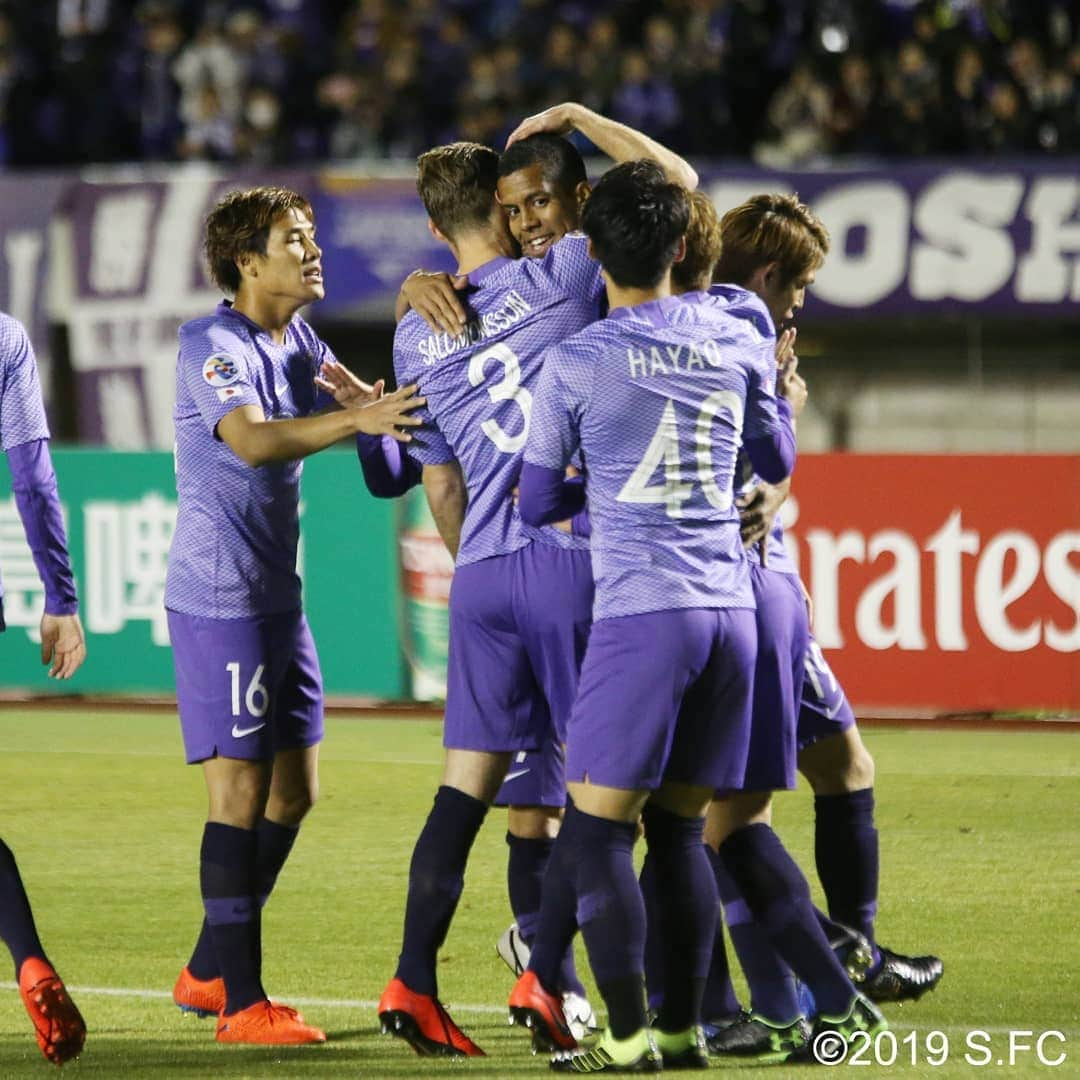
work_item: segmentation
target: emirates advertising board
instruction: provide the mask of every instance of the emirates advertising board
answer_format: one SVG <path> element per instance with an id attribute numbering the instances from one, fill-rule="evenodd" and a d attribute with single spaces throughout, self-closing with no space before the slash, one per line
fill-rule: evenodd
<path id="1" fill-rule="evenodd" d="M 879 707 L 956 711 L 1080 711 L 1080 458 L 1071 456 L 851 455 L 802 455 L 796 467 L 792 497 L 783 510 L 788 540 L 813 599 L 815 635 L 853 703 L 863 711 Z"/>
<path id="2" fill-rule="evenodd" d="M 797 463 L 792 496 L 783 509 L 787 540 L 813 600 L 815 635 L 857 711 L 864 715 L 880 708 L 902 712 L 1080 711 L 1080 459 L 1067 456 L 988 456 L 807 454 Z M 416 491 L 415 500 L 400 520 L 400 552 L 405 613 L 405 648 L 415 697 L 428 700 L 445 694 L 446 606 L 452 567 Z"/>

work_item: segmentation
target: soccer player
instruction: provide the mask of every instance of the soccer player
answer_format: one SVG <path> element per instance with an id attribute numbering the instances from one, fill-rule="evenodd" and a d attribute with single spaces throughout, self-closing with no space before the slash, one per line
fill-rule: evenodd
<path id="1" fill-rule="evenodd" d="M 749 537 L 759 636 L 758 666 L 755 674 L 754 729 L 747 774 L 740 789 L 711 805 L 706 833 L 714 850 L 734 835 L 733 846 L 763 842 L 778 844 L 769 829 L 772 790 L 794 788 L 796 768 L 796 717 L 800 696 L 814 698 L 814 689 L 802 696 L 804 664 L 810 666 L 808 619 L 801 584 L 782 540 L 782 531 L 777 521 L 765 549 L 768 558 L 758 558 L 757 534 Z M 742 215 L 744 232 L 720 255 L 724 231 L 708 201 L 701 197 L 696 227 L 687 234 L 691 256 L 675 269 L 676 284 L 690 302 L 717 305 L 735 316 L 749 319 L 765 336 L 794 314 L 828 249 L 828 234 L 810 211 L 791 196 L 760 196 L 725 216 L 724 226 Z M 805 1029 L 793 974 L 752 912 L 721 858 L 713 860 L 730 932 L 751 990 L 753 1014 L 740 1014 L 727 971 L 722 940 L 719 936 L 708 988 L 708 1016 L 736 1019 L 709 1037 L 710 1050 L 781 1060 L 805 1043 Z M 751 276 L 752 290 L 729 284 L 714 286 L 707 296 L 714 261 L 722 260 L 716 275 L 743 274 L 747 262 L 754 262 L 750 243 L 759 244 L 773 265 L 768 277 Z M 777 352 L 783 380 L 795 389 L 796 413 L 805 401 L 805 386 L 795 371 L 794 330 L 785 330 Z M 858 935 L 824 919 L 830 936 L 858 942 Z M 762 481 L 754 476 L 747 484 L 752 500 Z"/>
<path id="2" fill-rule="evenodd" d="M 218 1016 L 216 1039 L 221 1042 L 284 1044 L 323 1041 L 326 1037 L 289 1007 L 268 1001 L 261 980 L 260 912 L 294 843 L 300 823 L 316 798 L 318 745 L 323 735 L 322 681 L 315 646 L 303 612 L 296 566 L 301 459 L 357 432 L 408 440 L 407 430 L 422 423 L 409 413 L 423 403 L 409 386 L 381 399 L 372 387 L 364 406 L 317 414 L 317 373 L 334 356 L 297 312 L 325 294 L 311 205 L 295 191 L 264 187 L 229 193 L 214 207 L 206 222 L 205 248 L 212 278 L 233 300 L 180 327 L 175 406 L 178 515 L 169 557 L 165 596 L 176 677 L 178 705 L 187 761 L 201 764 L 210 802 L 199 862 L 205 920 L 195 949 L 174 987 L 174 1001 L 183 1008 Z"/>
<path id="3" fill-rule="evenodd" d="M 397 381 L 417 381 L 427 401 L 425 430 L 408 446 L 408 454 L 422 465 L 422 479 L 433 516 L 456 566 L 449 602 L 450 640 L 443 782 L 413 852 L 399 965 L 378 1006 L 384 1027 L 423 1054 L 481 1054 L 481 1050 L 459 1030 L 438 1002 L 435 964 L 459 898 L 469 850 L 515 754 L 561 740 L 591 617 L 592 579 L 586 541 L 555 529 L 530 529 L 523 524 L 511 498 L 531 417 L 543 350 L 599 317 L 602 285 L 597 264 L 588 256 L 583 238 L 569 240 L 540 260 L 518 260 L 502 211 L 495 200 L 498 153 L 476 144 L 460 142 L 432 150 L 419 158 L 417 186 L 435 234 L 449 245 L 469 283 L 466 327 L 457 335 L 433 332 L 416 311 L 404 316 L 394 337 Z"/>
<path id="4" fill-rule="evenodd" d="M 8 458 L 15 501 L 45 593 L 45 607 L 40 623 L 41 659 L 51 678 L 66 680 L 72 677 L 85 660 L 86 650 L 54 470 L 48 446 L 50 434 L 45 415 L 34 352 L 25 329 L 17 319 L 0 312 L 0 443 Z M 34 1026 L 38 1045 L 47 1059 L 58 1065 L 80 1055 L 87 1032 L 82 1017 L 47 956 L 38 935 L 30 904 L 12 850 L 0 839 L 0 935 L 10 951 L 22 1000 Z M 0 631 L 5 630 L 0 592 Z"/>
<path id="5" fill-rule="evenodd" d="M 506 150 L 499 156 L 497 198 L 507 217 L 510 232 L 525 258 L 542 259 L 558 239 L 578 228 L 580 209 L 589 190 L 582 154 L 561 135 L 576 129 L 616 161 L 646 158 L 656 161 L 671 179 L 693 189 L 698 175 L 684 159 L 637 131 L 572 102 L 559 105 L 524 120 L 510 136 Z M 498 940 L 497 952 L 518 976 L 527 962 L 540 904 L 541 882 L 566 799 L 562 744 L 553 739 L 540 749 L 518 751 L 494 804 L 507 807 L 508 889 L 515 922 Z M 465 316 L 456 289 L 466 285 L 466 278 L 417 271 L 403 285 L 400 312 L 413 309 L 438 330 L 456 335 L 462 332 Z M 572 948 L 567 950 L 559 982 L 567 1017 L 579 1035 L 592 1025 L 594 1017 L 574 968 Z M 377 446 L 371 446 L 364 466 L 369 488 L 377 494 L 397 494 L 401 492 L 386 481 L 387 472 Z M 574 685 L 565 688 L 567 702 L 573 699 Z M 409 471 L 397 467 L 390 470 L 394 476 Z"/>
<path id="6" fill-rule="evenodd" d="M 577 450 L 588 465 L 587 485 L 596 587 L 595 619 L 568 732 L 567 777 L 571 798 L 545 881 L 544 908 L 566 899 L 547 888 L 560 875 L 573 895 L 594 974 L 608 1008 L 609 1025 L 596 1047 L 559 1054 L 551 1063 L 559 1071 L 641 1070 L 707 1064 L 699 1007 L 716 927 L 716 889 L 702 843 L 703 815 L 715 789 L 734 785 L 743 773 L 749 734 L 751 677 L 756 647 L 752 596 L 732 488 L 736 454 L 743 437 L 758 472 L 776 481 L 788 475 L 795 456 L 789 410 L 774 399 L 771 346 L 740 322 L 671 297 L 671 264 L 682 253 L 689 214 L 688 194 L 650 161 L 618 165 L 601 179 L 585 206 L 582 225 L 603 268 L 610 316 L 547 353 L 520 485 L 522 514 L 534 524 L 558 520 L 583 507 L 582 489 L 565 484 L 562 473 Z M 665 885 L 659 896 L 667 943 L 667 993 L 654 1030 L 648 1026 L 644 988 L 645 912 L 631 857 L 639 818 Z M 539 1020 L 522 1004 L 542 979 L 542 937 L 510 1001 L 515 1020 Z"/>
<path id="7" fill-rule="evenodd" d="M 793 784 L 792 753 L 797 751 L 797 765 L 815 792 L 815 851 L 817 867 L 831 919 L 862 934 L 872 950 L 867 971 L 860 973 L 859 987 L 870 999 L 879 1002 L 915 999 L 936 985 L 943 973 L 942 961 L 932 956 L 906 957 L 877 944 L 875 934 L 879 856 L 873 813 L 873 760 L 862 741 L 850 705 L 811 634 L 808 639 L 794 742 L 785 745 L 786 769 Z M 714 302 L 744 304 L 747 289 L 763 301 L 775 326 L 784 325 L 803 305 L 805 294 L 828 251 L 829 234 L 811 210 L 791 195 L 761 194 L 726 213 L 721 222 L 722 253 L 714 273 L 715 280 L 734 284 L 714 287 Z M 756 481 L 744 494 L 744 535 L 752 555 L 759 541 L 766 543 L 767 558 L 760 577 L 775 590 L 777 577 L 797 578 L 797 571 L 787 552 L 777 512 L 787 496 L 791 483 L 774 486 Z M 802 605 L 790 605 L 789 615 L 772 618 L 774 627 L 802 622 Z M 781 339 L 781 353 L 794 358 L 794 330 L 788 329 Z"/>

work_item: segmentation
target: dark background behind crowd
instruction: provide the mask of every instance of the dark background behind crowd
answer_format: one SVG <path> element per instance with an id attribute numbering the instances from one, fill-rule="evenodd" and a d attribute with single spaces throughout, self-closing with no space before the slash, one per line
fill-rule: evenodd
<path id="1" fill-rule="evenodd" d="M 809 163 L 820 157 L 1071 153 L 1080 149 L 1080 0 L 363 0 L 0 0 L 0 162 L 8 169 L 94 162 L 208 160 L 272 164 L 293 161 L 407 158 L 436 143 L 462 137 L 499 145 L 519 119 L 555 102 L 573 99 L 645 131 L 686 155 L 753 158 L 774 168 Z"/>

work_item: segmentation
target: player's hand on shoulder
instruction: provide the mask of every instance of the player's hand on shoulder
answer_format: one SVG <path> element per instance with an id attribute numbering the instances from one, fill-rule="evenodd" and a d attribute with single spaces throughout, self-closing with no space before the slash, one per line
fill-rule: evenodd
<path id="1" fill-rule="evenodd" d="M 579 113 L 584 107 L 575 102 L 566 102 L 551 107 L 537 114 L 527 117 L 512 131 L 507 140 L 507 147 L 520 140 L 539 133 L 547 133 L 563 135 L 576 129 Z"/>
<path id="2" fill-rule="evenodd" d="M 413 438 L 410 433 L 400 429 L 419 427 L 423 422 L 421 418 L 410 414 L 426 404 L 426 397 L 417 396 L 418 384 L 411 384 L 400 389 L 358 409 L 356 415 L 358 430 L 370 435 L 390 435 L 401 442 L 409 442 Z"/>
<path id="3" fill-rule="evenodd" d="M 48 673 L 50 678 L 65 680 L 71 677 L 85 661 L 86 655 L 85 637 L 79 614 L 57 615 L 43 614 L 40 625 L 42 664 L 52 664 Z"/>
<path id="4" fill-rule="evenodd" d="M 468 284 L 468 276 L 418 270 L 408 275 L 401 287 L 401 292 L 408 304 L 434 331 L 457 336 L 466 328 L 467 316 L 459 294 Z"/>
<path id="5" fill-rule="evenodd" d="M 360 379 L 343 364 L 323 362 L 314 381 L 318 387 L 332 396 L 337 404 L 346 408 L 363 407 L 382 398 L 385 383 L 383 379 L 378 379 L 374 385 L 370 385 Z"/>
<path id="6" fill-rule="evenodd" d="M 740 532 L 744 546 L 748 548 L 766 538 L 773 520 L 788 495 L 788 484 L 772 485 L 762 482 L 751 490 L 738 497 L 736 502 L 740 515 Z"/>

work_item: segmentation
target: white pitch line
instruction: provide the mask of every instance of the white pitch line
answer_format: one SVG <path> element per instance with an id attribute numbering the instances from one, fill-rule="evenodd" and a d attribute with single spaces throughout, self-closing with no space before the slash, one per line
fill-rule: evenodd
<path id="1" fill-rule="evenodd" d="M 107 987 L 90 987 L 71 984 L 68 988 L 72 995 L 100 996 L 149 1000 L 172 1000 L 172 992 L 163 990 Z M 311 997 L 299 997 L 286 994 L 280 996 L 290 1004 L 313 1007 L 367 1009 L 374 1010 L 379 1006 L 376 1000 L 343 999 L 331 999 Z M 507 1007 L 484 1004 L 453 1003 L 452 1007 L 457 1011 L 474 1013 L 507 1014 Z M 18 984 L 14 982 L 2 982 L 0 989 L 18 989 Z"/>
<path id="2" fill-rule="evenodd" d="M 971 1022 L 966 1024 L 910 1023 L 892 1018 L 894 1033 L 914 1031 L 924 1034 L 934 1030 L 950 1035 L 965 1035 L 970 1032 L 984 1032 L 989 1035 L 1006 1035 L 1011 1031 L 1033 1031 L 1036 1035 L 1044 1031 L 1057 1030 L 1069 1037 L 1078 1034 L 1072 1025 L 1059 1025 L 1055 1028 L 1052 1022 L 1041 1020 L 1037 1023 L 1016 1022 L 1006 1026 L 995 1025 L 991 1026 Z M 72 985 L 68 987 L 73 995 L 98 996 L 172 1001 L 172 992 L 164 990 L 108 987 L 95 987 Z M 378 1001 L 355 999 L 333 999 L 313 997 L 296 997 L 286 994 L 281 996 L 291 1004 L 308 1007 L 342 1008 L 374 1010 L 378 1007 Z M 463 1013 L 506 1015 L 507 1007 L 502 1005 L 444 1002 L 447 1007 Z M 8 990 L 18 989 L 17 982 L 0 982 L 0 988 Z"/>

